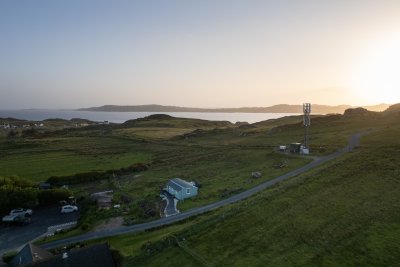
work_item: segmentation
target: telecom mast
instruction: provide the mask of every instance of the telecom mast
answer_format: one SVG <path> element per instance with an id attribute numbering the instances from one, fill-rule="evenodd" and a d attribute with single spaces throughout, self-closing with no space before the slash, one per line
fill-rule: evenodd
<path id="1" fill-rule="evenodd" d="M 305 130 L 304 144 L 304 148 L 308 150 L 309 148 L 309 132 L 310 122 L 311 104 L 309 103 L 303 103 L 303 110 L 304 116 L 303 123 Z"/>

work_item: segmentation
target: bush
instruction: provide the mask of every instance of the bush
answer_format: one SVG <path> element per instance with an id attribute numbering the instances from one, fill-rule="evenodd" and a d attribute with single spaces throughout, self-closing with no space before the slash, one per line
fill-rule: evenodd
<path id="1" fill-rule="evenodd" d="M 26 137 L 34 137 L 38 136 L 39 132 L 35 129 L 33 128 L 29 128 L 31 129 L 26 129 L 22 131 L 21 136 L 25 138 Z"/>
<path id="2" fill-rule="evenodd" d="M 3 262 L 8 263 L 19 253 L 16 251 L 12 251 L 10 252 L 4 253 L 2 257 Z"/>
<path id="3" fill-rule="evenodd" d="M 17 137 L 18 137 L 18 131 L 11 130 L 7 135 L 8 140 L 9 139 L 13 139 Z"/>
<path id="4" fill-rule="evenodd" d="M 0 175 L 0 186 L 5 186 L 5 185 L 13 187 L 19 187 L 23 188 L 28 187 L 33 187 L 34 185 L 32 182 L 26 179 L 21 178 L 17 176 L 5 177 L 1 177 Z"/>
<path id="5" fill-rule="evenodd" d="M 37 189 L 28 187 L 24 188 L 18 187 L 2 186 L 0 189 L 0 212 L 4 213 L 9 211 L 10 209 L 18 207 L 34 207 L 37 203 Z"/>
<path id="6" fill-rule="evenodd" d="M 68 190 L 62 189 L 51 189 L 49 190 L 40 190 L 37 197 L 40 205 L 45 206 L 53 204 L 66 199 L 73 194 Z"/>
<path id="7" fill-rule="evenodd" d="M 128 168 L 129 171 L 138 172 L 142 171 L 146 171 L 148 169 L 148 165 L 141 163 L 137 163 L 130 165 Z"/>
<path id="8" fill-rule="evenodd" d="M 118 250 L 114 249 L 110 249 L 112 257 L 117 266 L 121 266 L 122 260 L 123 258 L 121 254 Z"/>
<path id="9" fill-rule="evenodd" d="M 70 184 L 76 184 L 81 183 L 88 182 L 101 179 L 105 179 L 109 177 L 106 173 L 96 172 L 88 172 L 86 173 L 79 173 L 74 175 L 68 176 L 53 176 L 48 179 L 47 182 L 51 184 L 61 186 L 59 185 Z"/>
<path id="10" fill-rule="evenodd" d="M 66 184 L 75 184 L 88 182 L 111 178 L 114 174 L 119 175 L 124 175 L 129 174 L 133 172 L 138 172 L 147 170 L 148 166 L 142 163 L 135 163 L 128 167 L 115 170 L 110 170 L 103 172 L 93 172 L 79 173 L 74 175 L 68 176 L 53 176 L 48 179 L 47 178 L 47 182 L 51 184 L 60 186 Z"/>
<path id="11" fill-rule="evenodd" d="M 84 231 L 88 230 L 90 226 L 89 223 L 84 223 L 81 225 L 81 229 Z"/>
<path id="12" fill-rule="evenodd" d="M 18 207 L 22 207 L 31 208 L 39 204 L 42 205 L 47 205 L 56 203 L 61 200 L 68 198 L 72 194 L 67 190 L 57 189 L 43 190 L 39 190 L 36 185 L 27 180 L 19 178 L 20 177 L 0 177 L 0 213 L 4 213 L 9 212 L 10 209 Z"/>

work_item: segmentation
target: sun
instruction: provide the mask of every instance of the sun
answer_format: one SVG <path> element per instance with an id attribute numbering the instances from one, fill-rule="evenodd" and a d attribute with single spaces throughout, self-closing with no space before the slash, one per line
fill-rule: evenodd
<path id="1" fill-rule="evenodd" d="M 391 34 L 374 42 L 366 51 L 364 58 L 355 69 L 355 74 L 351 77 L 352 88 L 354 88 L 359 102 L 370 103 L 396 103 L 400 102 L 400 32 L 396 34 Z"/>

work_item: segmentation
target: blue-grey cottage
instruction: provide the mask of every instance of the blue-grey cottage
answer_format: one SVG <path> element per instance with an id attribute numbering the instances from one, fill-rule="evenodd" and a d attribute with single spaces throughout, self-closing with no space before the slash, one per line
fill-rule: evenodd
<path id="1" fill-rule="evenodd" d="M 166 187 L 167 192 L 174 196 L 177 200 L 182 200 L 196 196 L 198 192 L 198 188 L 196 187 L 194 182 L 188 182 L 179 178 L 172 178 L 167 184 L 167 189 Z"/>

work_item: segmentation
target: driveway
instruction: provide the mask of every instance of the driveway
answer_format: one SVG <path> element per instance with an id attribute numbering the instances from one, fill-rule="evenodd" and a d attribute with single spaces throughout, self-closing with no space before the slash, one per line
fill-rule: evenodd
<path id="1" fill-rule="evenodd" d="M 166 206 L 164 210 L 165 217 L 168 217 L 179 213 L 179 212 L 176 207 L 177 201 L 172 195 L 167 192 L 164 191 L 163 194 L 165 196 Z"/>
<path id="2" fill-rule="evenodd" d="M 16 249 L 20 246 L 41 235 L 46 233 L 49 226 L 58 225 L 77 220 L 79 215 L 78 213 L 60 214 L 60 207 L 53 207 L 51 208 L 42 209 L 38 210 L 34 210 L 34 213 L 31 218 L 31 223 L 25 226 L 13 225 L 8 226 L 4 224 L 0 225 L 0 256 L 4 250 L 5 251 Z"/>

